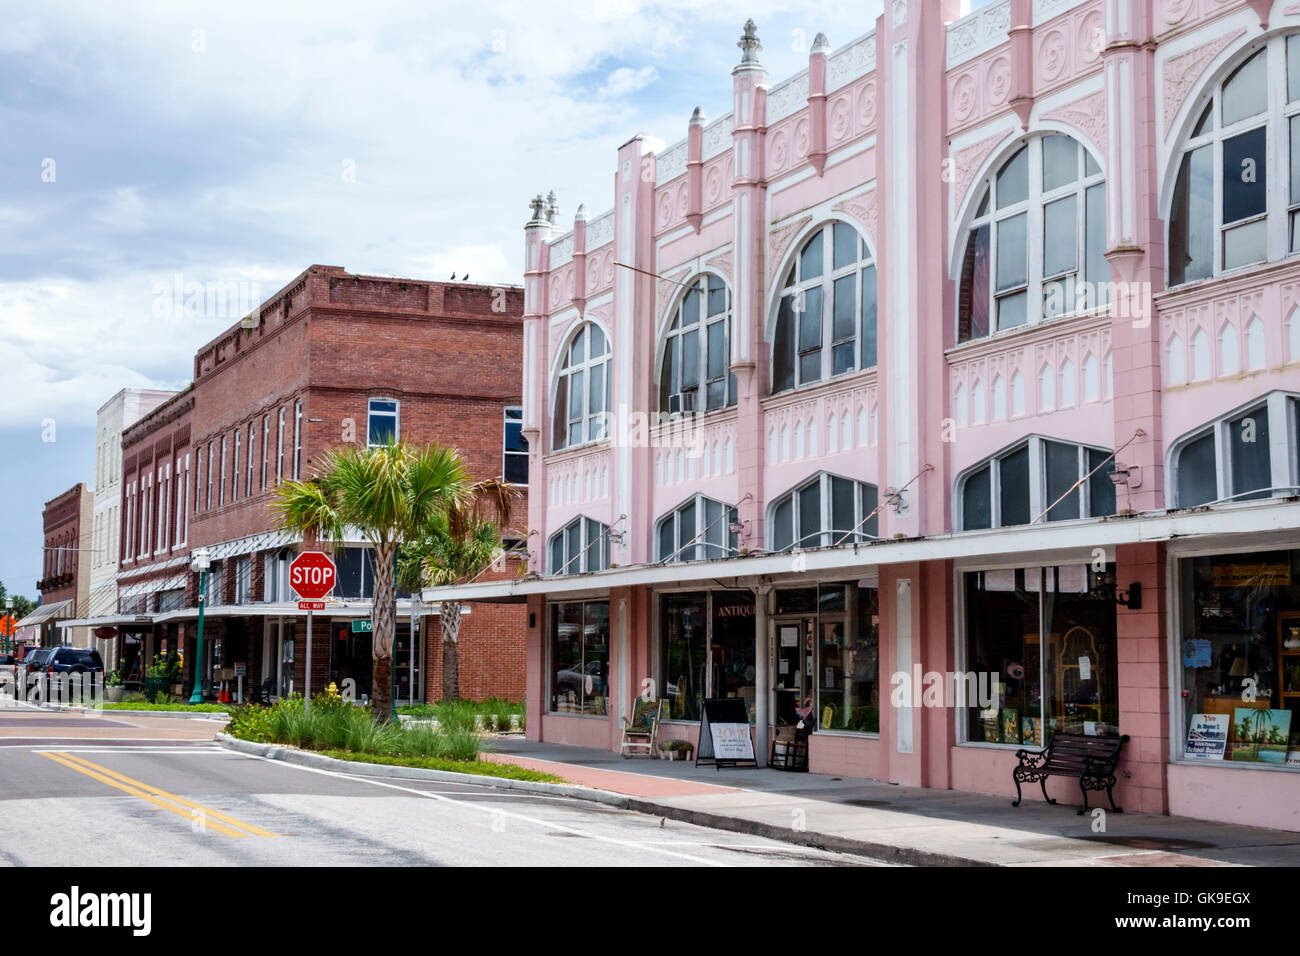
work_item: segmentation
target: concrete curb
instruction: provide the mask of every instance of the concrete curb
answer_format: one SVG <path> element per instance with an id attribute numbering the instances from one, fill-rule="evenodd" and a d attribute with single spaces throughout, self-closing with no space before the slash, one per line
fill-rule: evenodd
<path id="1" fill-rule="evenodd" d="M 568 784 L 556 784 L 426 769 L 347 761 L 286 746 L 245 741 L 219 732 L 214 739 L 219 745 L 237 752 L 312 768 L 325 769 L 350 775 L 438 781 L 572 798 L 701 826 L 765 838 L 807 847 L 865 857 L 884 862 L 910 866 L 996 866 L 987 861 L 870 841 L 859 840 L 811 831 L 802 831 L 721 813 L 688 809 L 609 791 Z"/>
<path id="2" fill-rule="evenodd" d="M 60 712 L 77 713 L 110 717 L 116 715 L 132 715 L 178 719 L 199 720 L 203 719 L 229 721 L 230 717 L 227 712 L 201 712 L 159 711 L 128 709 L 113 709 L 53 704 L 48 702 L 42 705 L 33 705 L 34 711 L 45 710 Z"/>

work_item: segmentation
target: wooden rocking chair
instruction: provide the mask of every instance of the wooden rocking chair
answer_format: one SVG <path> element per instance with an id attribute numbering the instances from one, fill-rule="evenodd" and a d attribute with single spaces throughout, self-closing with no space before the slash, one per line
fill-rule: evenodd
<path id="1" fill-rule="evenodd" d="M 623 725 L 620 753 L 625 759 L 633 756 L 633 751 L 652 758 L 658 757 L 655 751 L 658 726 L 662 715 L 663 701 L 658 697 L 636 699 L 633 715 L 630 721 L 625 717 L 621 718 Z"/>

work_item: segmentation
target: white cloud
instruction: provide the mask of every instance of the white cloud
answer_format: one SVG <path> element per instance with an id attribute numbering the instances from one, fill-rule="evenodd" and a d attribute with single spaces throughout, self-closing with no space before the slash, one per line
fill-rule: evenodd
<path id="1" fill-rule="evenodd" d="M 601 97 L 617 97 L 640 91 L 648 86 L 659 77 L 655 66 L 646 66 L 639 69 L 634 69 L 630 67 L 622 67 L 617 69 L 610 74 L 600 92 Z"/>

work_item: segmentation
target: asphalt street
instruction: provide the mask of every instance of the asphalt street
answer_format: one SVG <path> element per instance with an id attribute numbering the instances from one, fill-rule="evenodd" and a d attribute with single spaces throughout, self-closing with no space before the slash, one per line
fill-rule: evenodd
<path id="1" fill-rule="evenodd" d="M 61 713 L 0 711 L 0 814 L 21 822 L 0 845 L 0 864 L 57 866 L 190 865 L 425 866 L 633 866 L 880 865 L 870 860 L 671 821 L 569 798 L 508 792 L 477 786 L 353 776 L 295 766 L 224 750 L 210 741 L 220 724 L 114 714 L 98 717 Z M 22 833 L 44 833 L 41 839 L 24 839 Z M 40 820 L 58 821 L 54 826 L 36 826 Z"/>

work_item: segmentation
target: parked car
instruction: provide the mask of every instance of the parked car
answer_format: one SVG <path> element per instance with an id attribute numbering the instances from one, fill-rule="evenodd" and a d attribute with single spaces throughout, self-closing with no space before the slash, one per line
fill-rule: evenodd
<path id="1" fill-rule="evenodd" d="M 24 658 L 20 663 L 26 666 L 29 673 L 33 673 L 39 669 L 43 668 L 45 663 L 52 654 L 55 649 L 51 648 L 29 648 Z"/>
<path id="2" fill-rule="evenodd" d="M 52 649 L 52 654 L 41 664 L 48 673 L 104 673 L 104 666 L 102 658 L 98 650 L 82 648 L 61 647 Z"/>

